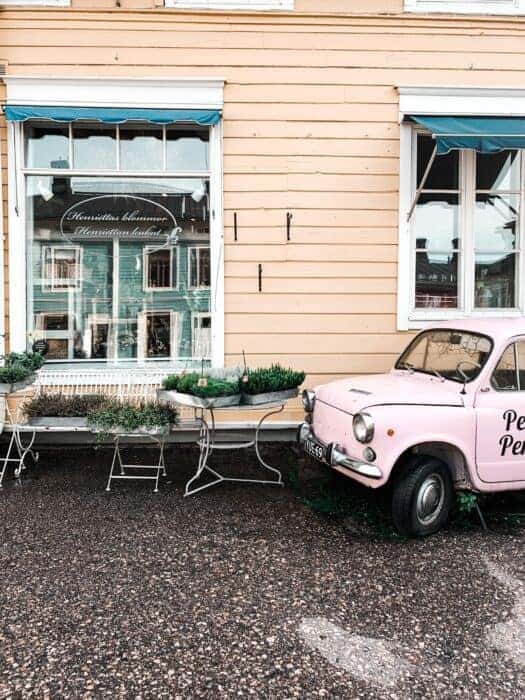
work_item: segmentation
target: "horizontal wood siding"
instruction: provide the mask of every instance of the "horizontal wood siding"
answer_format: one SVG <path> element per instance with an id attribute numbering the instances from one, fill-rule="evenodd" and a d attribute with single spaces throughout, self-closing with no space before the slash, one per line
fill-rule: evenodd
<path id="1" fill-rule="evenodd" d="M 193 13 L 159 9 L 143 12 L 117 9 L 104 12 L 73 10 L 0 10 L 0 56 L 5 57 L 11 74 L 149 76 L 216 76 L 225 78 L 224 147 L 226 360 L 229 365 L 239 364 L 244 349 L 252 365 L 278 360 L 309 372 L 308 385 L 356 372 L 370 373 L 388 369 L 408 338 L 396 332 L 397 229 L 399 178 L 399 140 L 397 84 L 522 87 L 525 67 L 525 21 L 506 18 L 428 17 L 401 15 L 402 0 L 323 0 L 297 0 L 295 13 Z M 4 199 L 6 195 L 6 124 L 0 120 Z M 286 241 L 286 212 L 292 212 L 291 241 Z M 233 241 L 233 212 L 238 214 L 238 242 Z M 263 265 L 262 292 L 258 292 L 257 265 Z M 351 4 L 354 15 L 344 14 Z"/>

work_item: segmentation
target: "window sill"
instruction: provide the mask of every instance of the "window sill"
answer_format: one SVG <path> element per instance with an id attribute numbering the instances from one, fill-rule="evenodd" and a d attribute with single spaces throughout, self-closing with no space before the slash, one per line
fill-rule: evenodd
<path id="1" fill-rule="evenodd" d="M 500 15 L 505 16 L 512 15 L 523 16 L 525 13 L 525 3 L 520 0 L 518 6 L 513 0 L 501 1 L 482 0 L 481 2 L 475 3 L 458 1 L 456 2 L 433 0 L 405 0 L 405 12 L 417 14 L 465 14 L 481 16 L 486 15 Z"/>
<path id="2" fill-rule="evenodd" d="M 525 315 L 520 309 L 509 309 L 505 310 L 497 309 L 489 309 L 491 310 L 477 311 L 469 314 L 459 311 L 452 310 L 449 312 L 437 311 L 434 313 L 426 313 L 414 314 L 409 317 L 407 326 L 409 330 L 416 330 L 434 322 L 452 320 L 483 320 L 489 318 L 523 318 Z"/>

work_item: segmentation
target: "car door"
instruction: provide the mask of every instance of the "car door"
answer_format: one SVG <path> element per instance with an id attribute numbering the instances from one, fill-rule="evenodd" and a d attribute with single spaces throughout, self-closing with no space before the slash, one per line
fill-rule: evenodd
<path id="1" fill-rule="evenodd" d="M 525 339 L 521 338 L 509 344 L 498 361 L 489 383 L 480 387 L 477 392 L 475 405 L 477 418 L 476 449 L 477 472 L 481 480 L 488 483 L 517 482 L 525 482 Z"/>

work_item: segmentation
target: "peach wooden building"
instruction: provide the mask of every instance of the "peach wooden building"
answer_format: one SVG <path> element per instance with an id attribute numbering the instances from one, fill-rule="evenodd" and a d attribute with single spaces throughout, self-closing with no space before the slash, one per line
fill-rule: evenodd
<path id="1" fill-rule="evenodd" d="M 217 366 L 240 364 L 243 349 L 251 365 L 276 361 L 306 370 L 308 386 L 342 375 L 385 371 L 406 342 L 408 333 L 430 319 L 477 315 L 522 315 L 525 310 L 525 265 L 522 249 L 524 175 L 518 119 L 525 116 L 525 0 L 124 0 L 12 0 L 0 7 L 0 96 L 5 112 L 0 118 L 3 238 L 0 313 L 4 326 L 0 349 L 45 348 L 48 360 L 66 372 L 75 364 L 162 363 L 181 368 L 205 360 Z M 464 118 L 498 117 L 499 131 L 482 134 L 498 141 L 492 150 L 454 143 L 448 152 L 435 156 L 433 138 L 451 116 L 460 118 L 459 136 L 469 130 Z M 439 119 L 431 123 L 412 118 L 420 115 Z"/>

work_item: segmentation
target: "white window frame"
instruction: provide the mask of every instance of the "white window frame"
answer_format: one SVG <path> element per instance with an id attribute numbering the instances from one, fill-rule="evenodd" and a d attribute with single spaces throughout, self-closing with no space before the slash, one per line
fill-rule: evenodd
<path id="1" fill-rule="evenodd" d="M 142 361 L 146 361 L 150 362 L 155 361 L 155 358 L 147 358 L 147 349 L 146 322 L 148 316 L 155 315 L 165 315 L 170 317 L 170 339 L 171 353 L 170 358 L 160 358 L 159 361 L 166 361 L 166 359 L 177 359 L 178 355 L 175 351 L 178 346 L 181 315 L 180 312 L 173 311 L 169 309 L 162 308 L 145 310 L 139 313 L 137 317 L 137 358 Z"/>
<path id="2" fill-rule="evenodd" d="M 200 321 L 204 318 L 210 318 L 211 314 L 208 312 L 191 312 L 191 348 L 192 358 L 194 355 L 194 349 L 196 344 L 195 321 L 198 320 L 200 325 Z M 213 329 L 213 319 L 212 321 L 212 331 Z M 199 326 L 199 331 L 203 329 Z M 202 359 L 208 359 L 207 357 Z"/>
<path id="3" fill-rule="evenodd" d="M 0 7 L 5 6 L 51 6 L 70 7 L 70 0 L 0 0 Z"/>
<path id="4" fill-rule="evenodd" d="M 465 303 L 462 309 L 414 309 L 415 273 L 415 248 L 412 244 L 412 233 L 408 215 L 413 202 L 417 163 L 414 157 L 415 128 L 412 123 L 404 121 L 404 117 L 412 114 L 442 116 L 512 116 L 525 115 L 525 90 L 509 88 L 486 89 L 480 88 L 440 88 L 409 86 L 399 86 L 400 146 L 400 193 L 399 210 L 397 330 L 420 329 L 430 322 L 447 319 L 504 317 L 509 318 L 522 317 L 525 313 L 525 259 L 524 250 L 525 232 L 524 211 L 520 211 L 520 227 L 521 243 L 517 248 L 521 251 L 517 282 L 518 307 L 514 309 L 473 309 L 473 299 L 460 300 Z M 461 235 L 461 253 L 460 288 L 473 295 L 474 285 L 474 266 L 466 264 L 466 259 L 473 263 L 472 251 L 463 250 L 470 243 Z M 461 151 L 460 176 L 473 179 L 475 156 L 474 151 Z M 462 182 L 459 188 L 472 192 L 476 183 Z M 522 167 L 522 189 L 524 185 L 525 167 Z"/>
<path id="5" fill-rule="evenodd" d="M 200 250 L 205 249 L 210 249 L 210 246 L 206 245 L 202 245 L 193 245 L 188 247 L 187 252 L 187 289 L 192 290 L 207 290 L 211 287 L 197 284 L 196 286 L 191 284 L 191 253 L 194 249 L 198 251 L 197 262 L 197 271 L 198 283 L 200 280 Z M 210 269 L 213 270 L 211 263 L 211 250 L 210 253 Z"/>
<path id="6" fill-rule="evenodd" d="M 80 290 L 82 287 L 82 247 L 74 245 L 46 245 L 42 247 L 42 287 L 44 292 L 61 293 L 67 292 L 70 290 Z M 69 282 L 69 284 L 55 285 L 55 252 L 64 250 L 71 251 L 75 253 L 77 277 L 66 280 L 62 280 L 62 282 Z M 49 251 L 51 255 L 51 264 L 52 274 L 51 278 L 47 277 L 46 273 L 46 255 Z"/>
<path id="7" fill-rule="evenodd" d="M 257 11 L 289 11 L 294 9 L 294 0 L 165 0 L 165 6 L 183 9 L 214 10 L 234 10 Z"/>
<path id="8" fill-rule="evenodd" d="M 220 78 L 66 78 L 53 78 L 33 76 L 7 76 L 3 78 L 7 88 L 7 104 L 53 106 L 134 107 L 196 109 L 223 109 L 224 80 Z M 24 154 L 23 128 L 20 122 L 8 122 L 8 180 L 9 270 L 24 270 L 24 274 L 9 274 L 9 293 L 11 299 L 17 299 L 17 304 L 10 305 L 9 324 L 10 350 L 20 352 L 26 349 L 28 329 L 27 322 L 26 233 L 25 176 L 28 171 L 22 167 Z M 222 121 L 209 128 L 209 171 L 203 174 L 199 172 L 177 173 L 177 177 L 210 177 L 210 253 L 211 263 L 212 367 L 224 368 L 224 250 L 223 205 Z M 0 269 L 3 268 L 3 247 L 0 246 Z M 105 175 L 112 175 L 108 170 Z"/>
<path id="9" fill-rule="evenodd" d="M 159 246 L 151 245 L 143 247 L 143 291 L 155 293 L 155 292 L 178 291 L 179 289 L 179 260 L 178 249 L 173 246 L 169 246 L 168 248 L 159 248 Z M 150 254 L 162 251 L 160 250 L 169 250 L 170 254 L 170 285 L 166 287 L 150 287 L 148 284 L 149 276 L 148 272 L 149 258 Z M 174 272 L 176 279 L 176 283 L 174 286 L 173 282 Z"/>
<path id="10" fill-rule="evenodd" d="M 423 13 L 473 14 L 516 15 L 525 13 L 525 0 L 405 0 L 404 8 L 406 12 Z"/>

